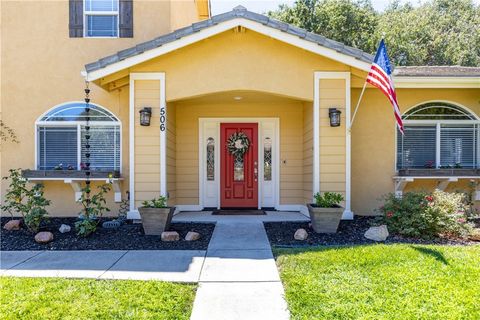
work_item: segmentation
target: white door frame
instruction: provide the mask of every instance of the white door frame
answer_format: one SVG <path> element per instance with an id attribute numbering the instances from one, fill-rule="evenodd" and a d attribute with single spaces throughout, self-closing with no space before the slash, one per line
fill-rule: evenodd
<path id="1" fill-rule="evenodd" d="M 258 201 L 258 207 L 261 208 L 263 199 L 262 194 L 262 185 L 264 177 L 263 158 L 263 132 L 262 127 L 266 124 L 274 124 L 274 150 L 272 154 L 272 179 L 274 183 L 274 207 L 278 209 L 280 198 L 280 135 L 279 118 L 248 118 L 242 117 L 240 118 L 199 118 L 199 157 L 198 161 L 199 169 L 199 209 L 203 209 L 204 205 L 205 181 L 206 183 L 205 153 L 204 149 L 205 143 L 204 128 L 207 123 L 214 123 L 217 127 L 216 129 L 217 137 L 214 137 L 216 142 L 215 153 L 215 181 L 217 193 L 217 208 L 220 208 L 221 203 L 220 176 L 220 127 L 220 123 L 258 123 Z"/>

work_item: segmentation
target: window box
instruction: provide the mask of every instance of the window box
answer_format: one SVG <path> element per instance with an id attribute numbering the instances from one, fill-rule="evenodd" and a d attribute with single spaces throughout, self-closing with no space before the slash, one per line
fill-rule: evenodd
<path id="1" fill-rule="evenodd" d="M 79 170 L 23 170 L 22 173 L 23 177 L 28 179 L 33 178 L 49 178 L 68 179 L 86 179 L 85 171 Z M 112 178 L 116 179 L 120 178 L 120 171 L 91 171 L 90 178 L 93 179 L 105 179 Z"/>
<path id="2" fill-rule="evenodd" d="M 411 177 L 451 177 L 455 176 L 457 177 L 466 176 L 470 177 L 475 176 L 480 176 L 480 169 L 451 168 L 443 168 L 439 169 L 431 168 L 425 168 L 421 169 L 398 169 L 398 176 Z"/>

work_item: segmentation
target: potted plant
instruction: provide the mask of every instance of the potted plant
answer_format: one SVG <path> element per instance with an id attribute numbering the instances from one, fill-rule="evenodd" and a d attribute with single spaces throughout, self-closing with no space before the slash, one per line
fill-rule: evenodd
<path id="1" fill-rule="evenodd" d="M 145 235 L 161 235 L 162 232 L 169 228 L 170 223 L 175 209 L 175 207 L 167 207 L 167 198 L 163 196 L 158 197 L 160 198 L 155 198 L 149 201 L 143 201 L 142 206 L 138 209 L 140 214 Z"/>
<path id="2" fill-rule="evenodd" d="M 307 204 L 312 225 L 312 227 L 316 233 L 334 233 L 336 232 L 344 210 L 345 209 L 338 204 L 345 199 L 343 197 L 340 193 L 326 192 L 322 195 L 319 193 L 314 194 L 315 204 Z"/>

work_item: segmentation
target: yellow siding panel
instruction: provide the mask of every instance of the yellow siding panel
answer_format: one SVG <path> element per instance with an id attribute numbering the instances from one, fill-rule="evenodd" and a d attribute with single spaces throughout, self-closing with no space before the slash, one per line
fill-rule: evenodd
<path id="1" fill-rule="evenodd" d="M 135 163 L 134 167 L 135 173 L 135 205 L 139 206 L 143 200 L 149 200 L 160 195 L 160 136 L 158 126 L 158 121 L 160 109 L 160 82 L 157 80 L 137 80 L 135 83 L 135 109 L 134 113 L 135 121 L 134 131 L 135 143 Z M 152 107 L 152 112 L 151 125 L 146 127 L 139 125 L 139 110 L 145 106 Z"/>
<path id="2" fill-rule="evenodd" d="M 319 138 L 320 144 L 320 192 L 345 192 L 346 172 L 346 136 L 345 127 L 346 123 L 345 118 L 345 84 L 345 80 L 341 79 L 323 79 L 319 81 L 319 87 L 320 99 L 319 103 L 320 109 L 320 134 Z M 328 108 L 337 108 L 342 112 L 341 119 L 341 127 L 330 127 L 330 123 L 328 113 Z"/>

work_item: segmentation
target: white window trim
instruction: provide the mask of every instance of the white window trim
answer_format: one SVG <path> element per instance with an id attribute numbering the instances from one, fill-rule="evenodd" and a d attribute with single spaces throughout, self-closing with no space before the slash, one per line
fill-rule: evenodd
<path id="1" fill-rule="evenodd" d="M 117 3 L 117 10 L 115 11 L 87 11 L 86 8 L 86 2 L 87 1 L 83 0 L 83 37 L 86 38 L 111 39 L 115 39 L 120 37 L 120 27 L 119 29 L 120 21 L 120 1 L 118 0 L 113 0 L 118 2 Z M 87 33 L 88 29 L 87 16 L 101 16 L 99 15 L 117 16 L 117 36 L 88 36 Z"/>
<path id="2" fill-rule="evenodd" d="M 448 119 L 444 120 L 440 119 L 430 120 L 403 120 L 404 126 L 421 125 L 436 125 L 436 164 L 435 162 L 436 167 L 432 169 L 439 169 L 441 161 L 440 153 L 441 155 L 440 144 L 440 128 L 442 124 L 457 124 L 480 125 L 480 119 L 476 113 L 472 111 L 469 107 L 465 106 L 454 101 L 442 100 L 428 100 L 417 104 L 407 109 L 402 115 L 402 117 L 415 108 L 422 105 L 432 103 L 437 103 L 441 104 L 444 103 L 451 104 L 460 109 L 460 111 L 467 113 L 475 117 L 476 120 L 473 119 L 469 120 L 452 120 Z M 396 124 L 394 128 L 395 134 L 394 152 L 395 156 L 394 167 L 394 171 L 397 172 L 402 168 L 399 169 L 397 165 L 398 163 L 397 152 L 398 154 L 398 132 Z M 480 137 L 480 128 L 477 128 L 477 137 Z M 477 143 L 477 149 L 480 149 L 480 143 Z M 477 161 L 480 165 L 480 153 Z"/>
<path id="3" fill-rule="evenodd" d="M 80 170 L 81 154 L 81 126 L 85 125 L 85 121 L 45 121 L 37 120 L 34 125 L 34 137 L 35 141 L 34 150 L 34 166 L 35 170 L 38 170 L 39 160 L 39 142 L 38 131 L 39 127 L 77 127 L 77 170 Z M 120 140 L 119 142 L 120 148 L 119 171 L 121 176 L 122 174 L 123 163 L 122 129 L 122 124 L 119 118 L 112 112 L 106 108 L 97 104 L 91 103 L 89 104 L 110 112 L 115 117 L 116 121 L 98 121 L 90 124 L 91 127 L 100 126 L 114 126 L 118 127 L 120 135 Z M 74 103 L 85 103 L 82 101 L 71 101 L 59 104 L 51 108 L 42 114 L 38 119 L 41 119 L 49 113 L 59 107 Z"/>

